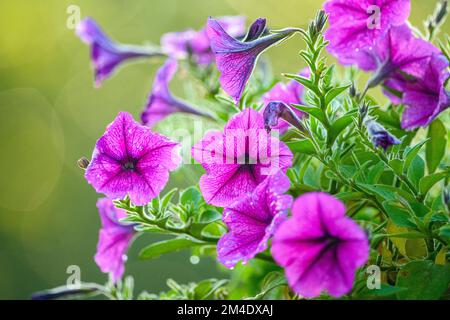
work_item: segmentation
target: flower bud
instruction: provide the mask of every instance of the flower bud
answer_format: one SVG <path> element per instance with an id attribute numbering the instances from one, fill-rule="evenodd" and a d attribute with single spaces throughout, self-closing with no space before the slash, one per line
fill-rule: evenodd
<path id="1" fill-rule="evenodd" d="M 367 130 L 370 138 L 373 144 L 376 148 L 381 147 L 386 151 L 389 147 L 393 145 L 399 144 L 402 142 L 386 130 L 383 126 L 372 119 L 368 119 L 365 124 L 366 124 Z"/>
<path id="2" fill-rule="evenodd" d="M 83 157 L 78 160 L 77 159 L 77 163 L 78 167 L 84 170 L 86 170 L 90 163 L 90 161 L 85 157 Z"/>

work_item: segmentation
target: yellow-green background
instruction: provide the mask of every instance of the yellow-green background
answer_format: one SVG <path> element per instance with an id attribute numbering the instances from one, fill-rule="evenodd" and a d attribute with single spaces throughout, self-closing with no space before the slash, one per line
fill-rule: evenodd
<path id="1" fill-rule="evenodd" d="M 67 278 L 66 269 L 69 265 L 80 265 L 82 281 L 104 282 L 106 277 L 100 273 L 93 261 L 99 224 L 95 203 L 99 195 L 85 182 L 82 172 L 75 165 L 77 159 L 83 155 L 90 156 L 96 139 L 102 134 L 107 123 L 111 122 L 119 110 L 127 110 L 137 116 L 145 102 L 158 63 L 138 63 L 123 68 L 98 91 L 93 88 L 87 48 L 66 25 L 68 6 L 74 4 L 80 7 L 82 16 L 93 16 L 113 38 L 126 43 L 158 42 L 163 33 L 190 27 L 200 28 L 208 16 L 243 14 L 252 19 L 262 16 L 267 18 L 270 27 L 304 26 L 322 4 L 319 0 L 166 0 L 162 1 L 136 0 L 118 0 L 72 1 L 58 0 L 34 1 L 33 0 L 0 1 L 0 298 L 27 298 L 33 291 L 64 284 Z M 165 279 L 170 277 L 180 282 L 196 281 L 219 274 L 213 261 L 202 260 L 198 265 L 189 264 L 189 253 L 171 254 L 154 261 L 138 262 L 135 253 L 153 237 L 140 238 L 129 254 L 127 273 L 134 275 L 138 283 L 137 288 L 157 292 L 165 288 Z M 269 52 L 275 72 L 296 72 L 302 65 L 297 53 L 303 43 L 298 39 L 293 39 Z M 412 21 L 421 26 L 421 21 L 434 9 L 435 1 L 419 0 L 413 2 Z M 192 170 L 175 172 L 171 177 L 170 186 L 183 187 L 196 181 Z M 448 22 L 444 28 L 449 32 Z"/>

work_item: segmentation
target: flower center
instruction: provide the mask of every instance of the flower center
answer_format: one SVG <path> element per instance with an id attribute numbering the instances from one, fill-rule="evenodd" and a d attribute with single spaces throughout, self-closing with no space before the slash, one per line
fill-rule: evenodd
<path id="1" fill-rule="evenodd" d="M 134 171 L 136 167 L 137 163 L 138 162 L 134 159 L 126 159 L 126 160 L 122 162 L 122 169 L 126 171 Z"/>

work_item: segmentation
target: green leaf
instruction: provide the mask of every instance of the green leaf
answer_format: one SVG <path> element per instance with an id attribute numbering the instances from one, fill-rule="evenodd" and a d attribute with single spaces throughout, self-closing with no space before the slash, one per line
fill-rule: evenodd
<path id="1" fill-rule="evenodd" d="M 410 220 L 410 216 L 409 212 L 404 209 L 397 206 L 391 201 L 386 201 L 382 204 L 390 218 L 395 225 L 402 227 L 415 227 L 415 224 Z"/>
<path id="2" fill-rule="evenodd" d="M 309 155 L 314 155 L 315 153 L 315 149 L 313 145 L 310 140 L 306 139 L 302 139 L 304 140 L 297 140 L 286 142 L 286 143 L 290 149 L 293 153 L 301 153 Z"/>
<path id="3" fill-rule="evenodd" d="M 404 163 L 399 159 L 394 159 L 390 161 L 389 160 L 389 165 L 396 174 L 401 176 L 403 173 L 403 165 Z"/>
<path id="4" fill-rule="evenodd" d="M 222 217 L 221 213 L 216 210 L 212 209 L 208 209 L 204 211 L 200 214 L 200 216 L 198 222 L 204 224 L 212 223 L 212 222 L 220 220 Z"/>
<path id="5" fill-rule="evenodd" d="M 353 122 L 354 116 L 353 114 L 347 114 L 339 118 L 332 124 L 331 129 L 331 134 L 333 138 L 333 140 L 346 128 Z"/>
<path id="6" fill-rule="evenodd" d="M 381 197 L 386 200 L 395 200 L 395 196 L 391 189 L 386 186 L 382 185 L 361 184 L 360 184 L 358 184 L 375 195 L 377 195 Z"/>
<path id="7" fill-rule="evenodd" d="M 430 124 L 428 131 L 428 137 L 429 139 L 426 145 L 426 159 L 428 170 L 431 173 L 435 172 L 441 161 L 445 155 L 446 148 L 447 144 L 446 133 L 447 135 L 446 128 L 442 122 L 438 118 Z"/>
<path id="8" fill-rule="evenodd" d="M 203 245 L 205 244 L 204 242 L 196 241 L 187 238 L 181 237 L 176 238 L 158 242 L 154 243 L 146 247 L 140 251 L 139 256 L 140 259 L 153 259 L 165 254 L 178 251 L 182 249 Z"/>
<path id="9" fill-rule="evenodd" d="M 349 85 L 345 85 L 347 86 L 336 87 L 327 92 L 325 96 L 325 108 L 337 97 L 345 91 L 351 86 Z"/>
<path id="10" fill-rule="evenodd" d="M 447 289 L 450 282 L 450 266 L 435 265 L 432 261 L 425 260 L 427 261 L 413 261 L 404 266 L 398 274 L 396 284 L 397 286 L 407 288 L 408 290 L 398 293 L 397 297 L 402 300 L 435 300 L 440 298 Z"/>
<path id="11" fill-rule="evenodd" d="M 213 298 L 214 293 L 219 289 L 224 286 L 230 281 L 228 280 L 224 280 L 208 279 L 200 282 L 195 286 L 194 293 L 194 299 L 199 300 L 207 300 Z"/>
<path id="12" fill-rule="evenodd" d="M 407 239 L 406 242 L 405 246 L 406 254 L 410 259 L 422 259 L 426 257 L 427 257 L 428 253 L 426 243 L 424 239 Z"/>
<path id="13" fill-rule="evenodd" d="M 283 75 L 289 79 L 292 79 L 298 82 L 307 88 L 314 92 L 317 92 L 318 90 L 318 89 L 311 80 L 302 76 L 294 74 L 285 74 Z"/>
<path id="14" fill-rule="evenodd" d="M 366 297 L 386 297 L 391 296 L 398 293 L 407 290 L 404 288 L 398 287 L 383 283 L 382 285 L 381 283 L 380 289 L 375 289 L 369 290 L 371 289 L 366 288 L 362 291 L 361 296 Z"/>
<path id="15" fill-rule="evenodd" d="M 287 282 L 285 277 L 284 277 L 283 273 L 276 271 L 272 271 L 274 272 L 271 272 L 263 279 L 261 288 L 261 292 L 254 297 L 253 298 L 249 298 L 249 300 L 259 300 L 264 299 L 264 296 L 276 288 L 282 286 L 287 286 Z"/>
<path id="16" fill-rule="evenodd" d="M 438 172 L 440 173 L 435 173 L 428 176 L 424 177 L 420 180 L 419 187 L 420 192 L 422 195 L 426 195 L 431 188 L 437 183 L 441 180 L 449 176 L 448 172 Z"/>
<path id="17" fill-rule="evenodd" d="M 444 225 L 446 226 L 442 226 L 439 230 L 439 235 L 446 238 L 450 240 L 450 225 Z"/>
<path id="18" fill-rule="evenodd" d="M 416 188 L 417 187 L 419 186 L 419 182 L 425 174 L 425 163 L 423 159 L 418 155 L 413 159 L 408 169 L 407 176 Z"/>
<path id="19" fill-rule="evenodd" d="M 190 202 L 194 203 L 197 206 L 200 202 L 202 200 L 202 196 L 200 192 L 197 187 L 192 186 L 184 190 L 181 194 L 180 199 L 180 203 L 184 205 L 188 204 Z"/>
<path id="20" fill-rule="evenodd" d="M 164 196 L 160 201 L 160 203 L 161 209 L 167 207 L 167 206 L 173 197 L 175 193 L 177 190 L 177 188 L 175 188 L 173 189 L 164 195 Z"/>
<path id="21" fill-rule="evenodd" d="M 404 153 L 404 164 L 403 168 L 407 170 L 409 167 L 414 158 L 416 157 L 422 147 L 428 140 L 428 139 L 417 144 L 413 147 L 411 148 L 407 148 Z"/>
<path id="22" fill-rule="evenodd" d="M 291 106 L 308 114 L 320 121 L 323 124 L 327 123 L 326 122 L 326 116 L 322 109 L 316 107 L 300 105 L 298 104 L 291 104 Z"/>

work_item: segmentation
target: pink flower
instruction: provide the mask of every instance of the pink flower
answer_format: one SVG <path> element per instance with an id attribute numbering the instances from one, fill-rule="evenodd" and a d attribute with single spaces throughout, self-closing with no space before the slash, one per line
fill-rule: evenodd
<path id="1" fill-rule="evenodd" d="M 223 236 L 219 241 L 217 246 L 218 260 L 228 268 L 234 267 L 239 260 L 245 263 L 252 258 L 258 253 L 264 251 L 267 247 L 267 242 L 272 236 L 278 226 L 285 218 L 288 210 L 292 203 L 292 196 L 282 194 L 290 188 L 290 182 L 284 173 L 280 172 L 268 177 L 260 184 L 256 188 L 253 192 L 246 195 L 232 204 L 224 210 L 223 219 L 228 228 L 228 233 Z"/>
<path id="2" fill-rule="evenodd" d="M 450 94 L 445 88 L 445 82 L 449 77 L 449 73 L 447 69 L 449 64 L 447 60 L 441 55 L 433 55 L 428 64 L 424 66 L 425 72 L 424 77 L 412 83 L 408 83 L 405 89 L 403 97 L 403 103 L 407 106 L 402 116 L 402 127 L 405 129 L 413 129 L 422 126 L 426 126 L 432 122 L 441 112 L 450 107 Z"/>
<path id="3" fill-rule="evenodd" d="M 156 56 L 162 56 L 162 53 L 156 50 L 148 50 L 150 49 L 135 46 L 119 44 L 114 42 L 106 35 L 92 18 L 86 18 L 77 25 L 76 32 L 79 37 L 87 44 L 91 46 L 91 58 L 95 73 L 95 86 L 100 87 L 104 79 L 110 76 L 119 65 L 124 62 L 132 59 Z"/>
<path id="4" fill-rule="evenodd" d="M 270 47 L 288 38 L 299 30 L 293 29 L 285 29 L 275 33 L 265 36 L 260 36 L 262 33 L 256 32 L 259 38 L 253 39 L 253 35 L 250 37 L 251 41 L 240 41 L 234 38 L 224 30 L 219 21 L 209 17 L 207 24 L 207 32 L 210 42 L 212 51 L 215 55 L 216 63 L 218 69 L 221 74 L 220 81 L 222 87 L 237 103 L 240 99 L 244 91 L 246 85 L 254 69 L 258 56 Z M 256 26 L 260 25 L 262 20 L 258 20 L 253 24 Z M 260 30 L 260 28 L 253 27 L 255 29 Z"/>
<path id="5" fill-rule="evenodd" d="M 308 193 L 295 200 L 292 210 L 293 216 L 279 227 L 274 236 L 271 252 L 276 262 L 284 268 L 290 287 L 297 293 L 307 298 L 318 297 L 322 291 L 327 291 L 332 297 L 339 297 L 350 292 L 353 286 L 354 276 L 356 269 L 364 265 L 368 259 L 369 251 L 369 243 L 363 230 L 351 219 L 346 216 L 344 204 L 330 195 L 323 193 Z"/>
<path id="6" fill-rule="evenodd" d="M 380 37 L 388 31 L 391 26 L 398 26 L 404 24 L 409 16 L 410 12 L 410 0 L 329 0 L 324 5 L 324 9 L 329 16 L 328 18 L 330 26 L 326 32 L 324 37 L 331 43 L 327 46 L 327 50 L 333 55 L 337 57 L 342 64 L 353 64 L 355 56 L 359 50 L 370 47 L 376 46 Z"/>
<path id="7" fill-rule="evenodd" d="M 113 282 L 117 282 L 123 275 L 125 270 L 126 253 L 133 239 L 134 233 L 134 225 L 120 222 L 119 220 L 126 217 L 126 213 L 124 210 L 116 208 L 111 200 L 107 198 L 102 198 L 97 201 L 97 207 L 99 211 L 102 226 L 99 232 L 99 238 L 97 246 L 97 250 L 94 260 L 103 273 L 110 273 Z"/>
<path id="8" fill-rule="evenodd" d="M 127 194 L 135 205 L 144 205 L 159 194 L 166 184 L 169 177 L 169 172 L 177 167 L 181 160 L 177 152 L 178 143 L 170 141 L 164 136 L 154 133 L 150 129 L 135 122 L 130 114 L 121 112 L 107 128 L 103 136 L 98 140 L 90 163 L 85 174 L 87 181 L 94 187 L 97 192 L 102 193 L 113 199 L 124 198 Z"/>
<path id="9" fill-rule="evenodd" d="M 176 60 L 169 58 L 165 63 L 158 71 L 155 77 L 151 94 L 149 96 L 145 110 L 141 113 L 141 119 L 142 123 L 150 127 L 154 126 L 158 122 L 173 113 L 180 112 L 192 114 L 207 117 L 212 117 L 209 115 L 197 110 L 187 102 L 173 96 L 169 89 L 169 84 L 176 72 L 178 67 L 178 64 Z"/>
<path id="10" fill-rule="evenodd" d="M 246 109 L 231 119 L 225 127 L 223 133 L 217 131 L 211 132 L 193 147 L 192 152 L 194 159 L 202 164 L 207 173 L 200 178 L 200 188 L 207 203 L 217 206 L 225 207 L 253 190 L 269 175 L 274 173 L 280 169 L 285 172 L 292 164 L 292 153 L 286 145 L 268 134 L 265 130 L 263 117 L 260 113 L 252 109 Z"/>

